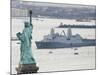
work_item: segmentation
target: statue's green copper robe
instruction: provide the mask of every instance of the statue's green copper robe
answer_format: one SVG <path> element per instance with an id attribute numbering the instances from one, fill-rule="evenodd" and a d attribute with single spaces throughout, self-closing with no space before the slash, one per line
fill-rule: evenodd
<path id="1" fill-rule="evenodd" d="M 32 53 L 31 44 L 32 34 L 31 36 L 32 32 L 32 26 L 30 25 L 29 27 L 25 27 L 22 33 L 18 32 L 20 33 L 17 33 L 17 36 L 21 42 L 21 44 L 20 51 L 21 49 L 20 54 L 20 64 L 32 64 L 36 63 L 34 59 Z"/>

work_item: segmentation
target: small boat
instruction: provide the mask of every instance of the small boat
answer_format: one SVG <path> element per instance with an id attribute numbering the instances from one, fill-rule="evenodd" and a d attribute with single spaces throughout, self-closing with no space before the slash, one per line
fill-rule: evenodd
<path id="1" fill-rule="evenodd" d="M 49 54 L 52 54 L 54 52 L 50 51 L 49 50 Z"/>
<path id="2" fill-rule="evenodd" d="M 78 50 L 76 47 L 74 50 Z"/>
<path id="3" fill-rule="evenodd" d="M 76 52 L 75 54 L 74 52 L 74 55 L 78 55 L 80 54 Z"/>

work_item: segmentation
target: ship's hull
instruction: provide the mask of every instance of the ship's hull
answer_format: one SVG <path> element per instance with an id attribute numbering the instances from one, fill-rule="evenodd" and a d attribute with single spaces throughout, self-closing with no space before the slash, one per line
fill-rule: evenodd
<path id="1" fill-rule="evenodd" d="M 57 48 L 65 48 L 76 47 L 89 46 L 95 46 L 96 44 L 96 40 L 92 39 L 83 39 L 83 42 L 81 43 L 69 43 L 55 42 L 49 42 L 37 41 L 35 42 L 38 49 L 44 49 Z"/>

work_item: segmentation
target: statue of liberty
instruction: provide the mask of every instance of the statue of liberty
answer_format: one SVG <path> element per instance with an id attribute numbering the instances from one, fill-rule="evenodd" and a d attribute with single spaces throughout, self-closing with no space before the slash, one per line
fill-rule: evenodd
<path id="1" fill-rule="evenodd" d="M 33 26 L 31 22 L 32 19 L 31 18 L 32 11 L 30 11 L 30 23 L 28 22 L 24 22 L 24 26 L 25 25 L 22 33 L 19 32 L 16 34 L 18 38 L 21 42 L 20 51 L 20 58 L 19 67 L 16 69 L 19 74 L 30 73 L 36 73 L 39 68 L 36 66 L 36 62 L 34 58 L 33 57 L 31 45 L 32 41 L 31 43 L 32 38 L 32 34 Z"/>

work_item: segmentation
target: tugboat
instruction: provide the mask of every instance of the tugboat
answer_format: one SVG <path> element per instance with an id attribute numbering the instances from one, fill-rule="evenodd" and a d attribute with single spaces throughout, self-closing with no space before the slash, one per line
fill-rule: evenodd
<path id="1" fill-rule="evenodd" d="M 39 41 L 35 41 L 35 43 L 38 49 L 44 49 L 59 48 L 68 48 L 75 47 L 90 46 L 95 46 L 96 44 L 96 39 L 83 39 L 79 34 L 73 35 L 72 34 L 71 27 L 69 27 L 67 32 L 67 36 L 64 30 L 62 31 L 64 34 L 65 35 L 58 34 L 60 33 L 55 33 L 54 28 L 51 28 L 51 30 L 50 34 L 44 36 L 43 40 Z"/>

